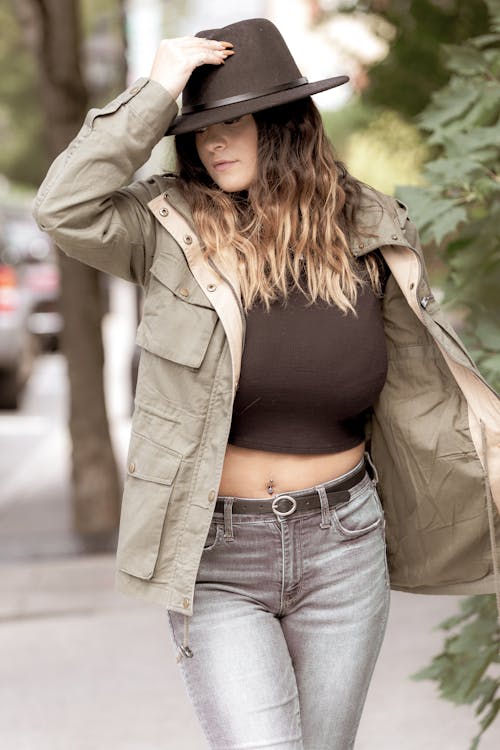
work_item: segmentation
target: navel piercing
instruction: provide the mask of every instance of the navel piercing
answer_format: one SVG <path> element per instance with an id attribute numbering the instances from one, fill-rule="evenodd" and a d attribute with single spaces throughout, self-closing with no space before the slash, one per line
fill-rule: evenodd
<path id="1" fill-rule="evenodd" d="M 273 479 L 270 479 L 268 483 L 267 490 L 269 494 L 273 494 L 275 490 L 274 489 L 272 485 L 273 485 Z"/>

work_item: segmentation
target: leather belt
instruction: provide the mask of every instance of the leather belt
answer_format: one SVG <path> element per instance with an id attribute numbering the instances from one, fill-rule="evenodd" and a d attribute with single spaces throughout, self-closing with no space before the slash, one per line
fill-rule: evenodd
<path id="1" fill-rule="evenodd" d="M 286 517 L 297 511 L 321 509 L 320 497 L 318 491 L 314 491 L 301 496 L 294 496 L 294 493 L 280 493 L 274 497 L 258 499 L 234 498 L 232 505 L 232 513 L 241 514 L 257 514 L 274 513 L 279 516 Z M 362 480 L 367 472 L 367 468 L 364 463 L 354 474 L 334 485 L 331 490 L 326 490 L 329 508 L 350 501 L 350 490 Z M 216 502 L 214 513 L 224 513 L 224 500 L 219 498 Z"/>

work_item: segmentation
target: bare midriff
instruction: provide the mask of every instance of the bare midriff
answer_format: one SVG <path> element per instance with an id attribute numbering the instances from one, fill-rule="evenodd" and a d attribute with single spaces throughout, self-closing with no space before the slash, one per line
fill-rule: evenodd
<path id="1" fill-rule="evenodd" d="M 225 496 L 233 496 L 247 498 L 269 498 L 281 493 L 304 489 L 336 478 L 349 471 L 356 466 L 364 455 L 364 442 L 353 448 L 335 453 L 309 454 L 296 454 L 272 452 L 240 447 L 232 444 L 227 445 L 221 481 L 218 494 Z"/>

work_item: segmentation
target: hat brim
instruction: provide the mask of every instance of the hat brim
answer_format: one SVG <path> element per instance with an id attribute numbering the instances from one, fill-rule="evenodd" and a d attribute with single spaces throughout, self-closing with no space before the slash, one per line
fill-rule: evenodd
<path id="1" fill-rule="evenodd" d="M 344 84 L 349 81 L 349 77 L 344 75 L 305 84 L 270 94 L 229 104 L 207 109 L 201 111 L 178 116 L 164 135 L 174 135 L 187 133 L 247 114 L 257 112 L 301 99 Z"/>

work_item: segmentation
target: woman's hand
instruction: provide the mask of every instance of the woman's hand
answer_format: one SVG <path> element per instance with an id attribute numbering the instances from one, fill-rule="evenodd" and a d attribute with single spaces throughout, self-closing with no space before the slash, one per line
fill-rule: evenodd
<path id="1" fill-rule="evenodd" d="M 155 80 L 167 89 L 174 99 L 178 97 L 185 86 L 191 74 L 195 68 L 204 64 L 218 65 L 223 64 L 228 56 L 234 54 L 232 50 L 232 43 L 222 41 L 210 40 L 198 37 L 182 37 L 180 38 L 166 39 L 161 41 L 154 60 L 150 76 L 150 80 Z"/>

